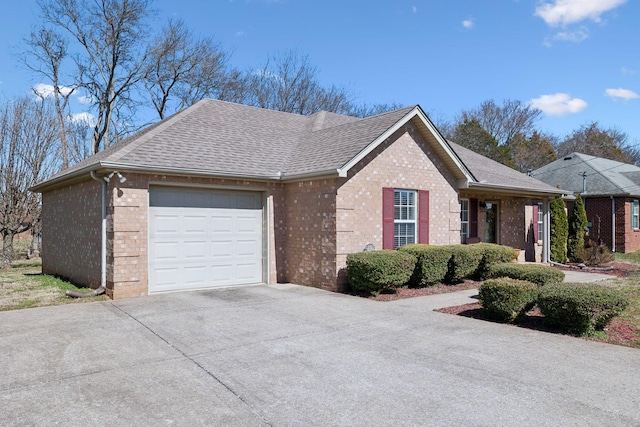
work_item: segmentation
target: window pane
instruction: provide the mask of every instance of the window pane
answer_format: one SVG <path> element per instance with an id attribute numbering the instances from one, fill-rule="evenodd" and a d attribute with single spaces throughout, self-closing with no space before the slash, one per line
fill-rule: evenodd
<path id="1" fill-rule="evenodd" d="M 415 243 L 415 223 L 396 223 L 394 226 L 394 246 L 396 250 L 399 247 L 407 244 L 411 244 Z"/>

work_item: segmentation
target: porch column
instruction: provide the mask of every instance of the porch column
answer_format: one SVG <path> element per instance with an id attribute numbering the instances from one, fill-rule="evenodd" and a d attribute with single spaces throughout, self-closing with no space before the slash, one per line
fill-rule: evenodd
<path id="1" fill-rule="evenodd" d="M 543 199 L 543 241 L 542 262 L 546 263 L 550 262 L 550 206 L 549 199 Z"/>

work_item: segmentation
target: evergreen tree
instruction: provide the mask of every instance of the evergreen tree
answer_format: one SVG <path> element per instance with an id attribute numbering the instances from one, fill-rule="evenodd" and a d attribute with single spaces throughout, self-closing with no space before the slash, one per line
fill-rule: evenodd
<path id="1" fill-rule="evenodd" d="M 582 262 L 582 251 L 584 248 L 584 242 L 585 230 L 588 224 L 586 213 L 583 201 L 579 193 L 574 203 L 571 215 L 569 219 L 569 233 L 567 243 L 567 253 L 568 257 L 571 262 Z"/>
<path id="2" fill-rule="evenodd" d="M 550 257 L 552 261 L 560 263 L 565 263 L 567 259 L 568 220 L 565 208 L 566 208 L 565 202 L 562 198 L 558 197 L 551 202 L 550 207 Z"/>

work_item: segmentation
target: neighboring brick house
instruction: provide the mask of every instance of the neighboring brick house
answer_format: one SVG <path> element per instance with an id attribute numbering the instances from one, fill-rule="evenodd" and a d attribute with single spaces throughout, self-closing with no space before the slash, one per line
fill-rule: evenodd
<path id="1" fill-rule="evenodd" d="M 103 284 L 111 297 L 117 298 L 164 291 L 260 283 L 288 282 L 336 290 L 344 289 L 346 256 L 372 246 L 378 250 L 415 242 L 443 245 L 471 241 L 492 241 L 522 249 L 522 257 L 546 259 L 541 249 L 548 246 L 548 233 L 538 232 L 548 226 L 548 201 L 563 192 L 445 140 L 418 105 L 362 119 L 325 112 L 304 116 L 205 99 L 33 187 L 43 195 L 43 270 L 95 288 Z M 545 207 L 538 216 L 538 201 Z"/>
<path id="2" fill-rule="evenodd" d="M 640 223 L 639 219 L 640 181 L 640 167 L 616 161 L 575 152 L 532 172 L 532 176 L 550 185 L 559 187 L 572 194 L 580 194 L 584 201 L 589 225 L 589 237 L 595 241 L 601 240 L 614 252 L 632 252 L 640 249 Z M 568 212 L 571 212 L 572 202 L 568 202 Z"/>

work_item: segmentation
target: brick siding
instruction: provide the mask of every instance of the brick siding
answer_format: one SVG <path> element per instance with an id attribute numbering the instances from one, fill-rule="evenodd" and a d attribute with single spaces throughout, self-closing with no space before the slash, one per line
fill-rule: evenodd
<path id="1" fill-rule="evenodd" d="M 443 245 L 460 243 L 460 205 L 456 189 L 455 178 L 412 126 L 408 126 L 398 131 L 361 161 L 358 165 L 351 170 L 347 179 L 341 179 L 337 193 L 337 220 L 336 224 L 338 287 L 343 287 L 346 278 L 345 271 L 347 254 L 362 251 L 369 242 L 377 249 L 382 249 L 382 187 L 429 191 L 429 243 Z"/>
<path id="2" fill-rule="evenodd" d="M 42 265 L 43 273 L 58 275 L 67 279 L 76 284 L 98 288 L 101 283 L 101 184 L 93 180 L 89 180 L 57 189 L 43 194 L 42 209 Z"/>

